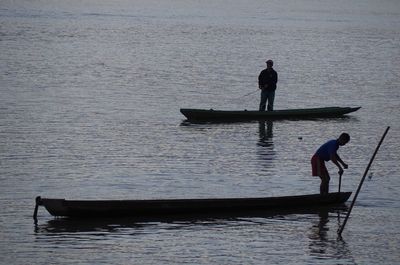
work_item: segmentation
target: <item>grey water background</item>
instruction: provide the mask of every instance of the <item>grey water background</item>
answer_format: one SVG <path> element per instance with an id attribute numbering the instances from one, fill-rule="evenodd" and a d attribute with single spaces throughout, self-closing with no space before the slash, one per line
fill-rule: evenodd
<path id="1" fill-rule="evenodd" d="M 400 224 L 399 135 L 400 77 L 400 2 L 396 0 L 348 0 L 218 1 L 170 0 L 98 1 L 1 0 L 0 9 L 0 264 L 400 264 Z M 35 196 L 75 199 L 129 199 L 238 197 L 271 196 L 318 193 L 319 180 L 310 176 L 310 157 L 319 145 L 345 131 L 352 136 L 351 142 L 338 151 L 349 166 L 343 177 L 342 190 L 355 191 L 378 141 L 387 126 L 391 128 L 372 166 L 343 235 L 344 241 L 337 240 L 336 232 L 343 219 L 344 213 L 295 214 L 231 219 L 140 223 L 67 222 L 56 220 L 41 207 L 37 226 L 32 219 Z M 273 59 L 280 78 L 276 98 L 276 109 L 334 106 L 363 106 L 347 118 L 313 120 L 209 124 L 190 124 L 179 112 L 179 108 L 256 109 L 258 105 L 257 79 L 266 59 Z M 328 166 L 332 176 L 331 190 L 337 190 L 338 180 L 335 167 Z"/>

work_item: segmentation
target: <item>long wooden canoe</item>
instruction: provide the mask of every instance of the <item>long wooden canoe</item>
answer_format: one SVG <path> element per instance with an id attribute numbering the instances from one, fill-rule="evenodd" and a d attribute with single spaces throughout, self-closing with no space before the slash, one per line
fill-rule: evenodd
<path id="1" fill-rule="evenodd" d="M 265 212 L 286 209 L 300 209 L 333 205 L 339 205 L 345 203 L 351 195 L 351 192 L 342 192 L 338 193 L 330 193 L 326 195 L 315 194 L 291 196 L 277 197 L 239 198 L 194 199 L 178 199 L 156 200 L 77 200 L 55 199 L 37 197 L 34 217 L 36 221 L 37 216 L 38 206 L 44 206 L 51 215 L 55 216 L 76 218 L 99 217 L 137 217 L 141 218 L 150 217 L 158 217 L 189 214 L 209 214 L 226 212 L 239 214 L 248 211 L 260 210 Z"/>
<path id="2" fill-rule="evenodd" d="M 362 107 L 325 107 L 323 108 L 292 109 L 268 111 L 244 110 L 231 110 L 195 109 L 183 108 L 179 111 L 190 121 L 198 121 L 202 122 L 213 121 L 234 121 L 259 120 L 282 119 L 301 119 L 326 118 L 339 117 L 349 113 L 354 112 Z"/>

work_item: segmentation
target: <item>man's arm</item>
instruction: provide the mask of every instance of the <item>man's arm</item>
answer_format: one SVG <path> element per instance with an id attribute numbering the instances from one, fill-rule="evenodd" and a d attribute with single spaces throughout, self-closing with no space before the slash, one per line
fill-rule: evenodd
<path id="1" fill-rule="evenodd" d="M 346 170 L 347 166 L 348 168 L 347 164 L 344 163 L 339 156 L 336 153 L 331 155 L 331 160 L 339 169 L 339 174 L 342 175 L 343 173 L 343 169 L 340 164 L 341 162 L 343 166 Z"/>
<path id="2" fill-rule="evenodd" d="M 342 160 L 339 156 L 340 155 L 336 154 L 336 160 L 342 164 L 345 170 L 346 169 L 348 168 L 348 165 L 344 162 Z"/>

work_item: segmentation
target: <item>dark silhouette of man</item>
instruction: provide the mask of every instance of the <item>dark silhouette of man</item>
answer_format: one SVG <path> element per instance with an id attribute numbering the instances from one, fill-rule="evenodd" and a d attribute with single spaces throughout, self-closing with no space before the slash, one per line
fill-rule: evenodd
<path id="1" fill-rule="evenodd" d="M 271 60 L 267 60 L 269 61 L 266 61 L 267 68 L 261 71 L 261 72 L 258 78 L 259 88 L 260 90 L 261 88 L 261 98 L 259 107 L 259 111 L 265 111 L 267 102 L 268 102 L 267 110 L 272 112 L 273 108 L 274 101 L 275 95 L 276 85 L 278 81 L 278 76 L 277 72 L 273 69 L 273 61 Z"/>

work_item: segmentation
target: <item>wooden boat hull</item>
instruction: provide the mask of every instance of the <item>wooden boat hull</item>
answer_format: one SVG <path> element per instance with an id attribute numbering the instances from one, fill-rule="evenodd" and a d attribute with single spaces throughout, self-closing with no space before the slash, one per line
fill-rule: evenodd
<path id="1" fill-rule="evenodd" d="M 339 193 L 332 193 L 325 195 L 316 194 L 278 197 L 252 198 L 230 198 L 208 199 L 180 199 L 158 200 L 72 200 L 43 198 L 37 197 L 36 200 L 37 206 L 44 206 L 51 215 L 56 216 L 77 218 L 92 217 L 147 217 L 195 214 L 207 214 L 227 212 L 234 213 L 242 213 L 248 211 L 262 210 L 263 211 L 273 211 L 279 209 L 284 209 L 286 210 L 344 204 L 349 198 L 352 192 L 343 192 Z M 37 208 L 35 208 L 35 216 L 37 213 Z"/>
<path id="2" fill-rule="evenodd" d="M 327 107 L 325 108 L 292 109 L 283 110 L 265 111 L 245 110 L 241 111 L 215 110 L 211 109 L 210 110 L 202 109 L 190 109 L 184 108 L 180 109 L 181 113 L 190 121 L 201 121 L 205 122 L 210 121 L 237 121 L 262 120 L 285 119 L 301 119 L 326 118 L 339 117 L 349 113 L 354 112 L 362 107 Z"/>

